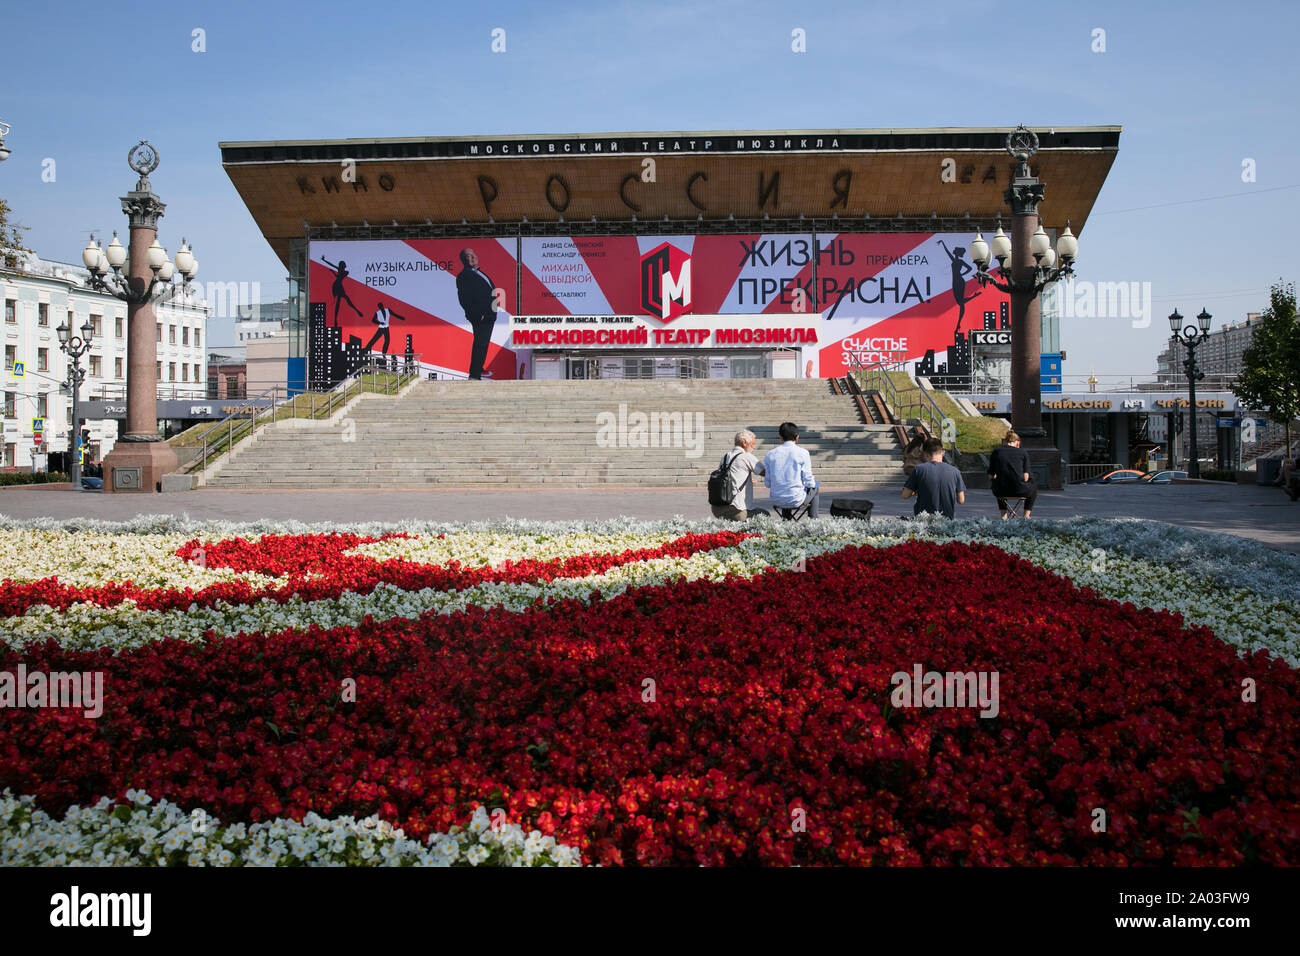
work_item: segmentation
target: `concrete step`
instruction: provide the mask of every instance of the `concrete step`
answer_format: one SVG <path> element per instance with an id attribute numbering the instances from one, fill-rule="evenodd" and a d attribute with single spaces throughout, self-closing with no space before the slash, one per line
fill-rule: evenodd
<path id="1" fill-rule="evenodd" d="M 236 453 L 208 483 L 215 487 L 341 487 L 500 486 L 702 486 L 739 429 L 747 426 L 759 437 L 759 456 L 779 444 L 776 424 L 787 419 L 801 424 L 801 444 L 810 452 L 818 479 L 836 485 L 901 481 L 900 449 L 889 427 L 862 423 L 852 399 L 831 394 L 827 380 L 601 380 L 554 382 L 424 382 L 400 397 L 367 398 L 348 411 L 349 423 L 316 423 L 306 428 L 270 428 Z M 648 438 L 666 438 L 662 448 L 604 444 L 611 415 L 625 422 L 634 412 L 647 416 Z"/>

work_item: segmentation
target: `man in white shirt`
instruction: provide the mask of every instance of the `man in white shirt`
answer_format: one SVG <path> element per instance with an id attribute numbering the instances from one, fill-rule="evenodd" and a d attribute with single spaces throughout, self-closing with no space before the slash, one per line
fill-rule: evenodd
<path id="1" fill-rule="evenodd" d="M 783 444 L 767 453 L 763 461 L 765 485 L 771 489 L 771 501 L 778 511 L 794 509 L 808 502 L 810 506 L 808 514 L 812 518 L 818 517 L 818 501 L 817 484 L 812 474 L 810 454 L 797 445 L 799 434 L 795 423 L 785 422 L 778 427 Z"/>
<path id="2" fill-rule="evenodd" d="M 753 516 L 769 514 L 765 509 L 754 509 L 753 496 L 753 474 L 764 474 L 764 465 L 752 454 L 756 444 L 756 436 L 746 428 L 735 434 L 735 447 L 723 456 L 721 467 L 730 467 L 737 491 L 728 504 L 723 506 L 711 505 L 713 516 L 724 520 L 744 521 Z"/>
<path id="3" fill-rule="evenodd" d="M 367 353 L 375 343 L 382 337 L 382 352 L 386 354 L 390 343 L 390 319 L 394 318 L 405 321 L 405 317 L 392 312 L 385 305 L 381 300 L 372 320 L 378 327 L 370 342 L 363 348 Z"/>

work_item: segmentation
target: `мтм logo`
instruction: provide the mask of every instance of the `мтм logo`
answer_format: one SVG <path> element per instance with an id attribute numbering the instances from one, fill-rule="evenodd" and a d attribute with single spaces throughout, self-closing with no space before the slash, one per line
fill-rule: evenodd
<path id="1" fill-rule="evenodd" d="M 641 304 L 644 311 L 667 322 L 692 311 L 691 298 L 691 256 L 669 243 L 665 242 L 641 257 Z"/>

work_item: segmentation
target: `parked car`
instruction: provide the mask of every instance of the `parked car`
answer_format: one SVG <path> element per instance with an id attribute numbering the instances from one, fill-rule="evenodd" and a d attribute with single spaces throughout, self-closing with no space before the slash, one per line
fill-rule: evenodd
<path id="1" fill-rule="evenodd" d="M 1169 483 L 1176 479 L 1180 480 L 1189 478 L 1187 471 L 1173 470 L 1164 470 L 1155 472 L 1144 476 L 1142 480 L 1148 483 Z"/>
<path id="2" fill-rule="evenodd" d="M 96 477 L 83 477 L 81 480 L 82 490 L 102 490 L 102 478 Z"/>
<path id="3" fill-rule="evenodd" d="M 1134 482 L 1142 480 L 1144 476 L 1143 472 L 1132 469 L 1118 469 L 1110 472 L 1102 476 L 1090 480 L 1085 483 L 1090 484 L 1105 484 L 1129 482 Z"/>

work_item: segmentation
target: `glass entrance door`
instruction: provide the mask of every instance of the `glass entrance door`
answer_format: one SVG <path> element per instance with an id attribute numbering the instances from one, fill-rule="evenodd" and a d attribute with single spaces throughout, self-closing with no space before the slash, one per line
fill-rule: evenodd
<path id="1" fill-rule="evenodd" d="M 765 359 L 761 356 L 755 357 L 731 358 L 731 378 L 765 378 Z"/>

